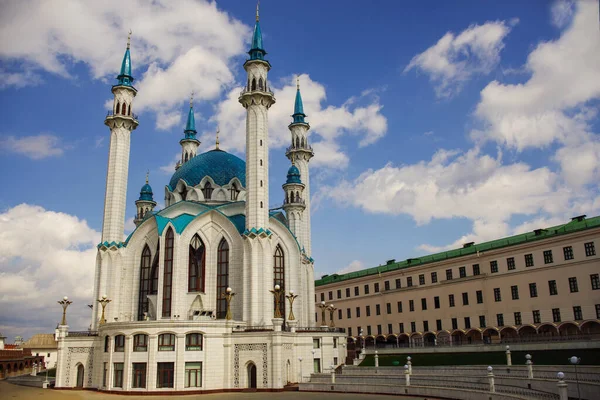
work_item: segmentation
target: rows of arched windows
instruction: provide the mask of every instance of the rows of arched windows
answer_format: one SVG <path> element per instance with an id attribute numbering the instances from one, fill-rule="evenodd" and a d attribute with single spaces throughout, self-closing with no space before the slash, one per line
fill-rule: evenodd
<path id="1" fill-rule="evenodd" d="M 294 148 L 304 148 L 305 146 L 305 140 L 304 138 L 296 137 L 295 144 Z"/>
<path id="2" fill-rule="evenodd" d="M 117 102 L 116 105 L 115 109 L 115 113 L 118 114 L 129 116 L 131 115 L 131 105 L 127 105 L 124 101 L 124 103 Z"/>
<path id="3" fill-rule="evenodd" d="M 267 84 L 266 80 L 263 81 L 262 77 L 258 79 L 258 82 L 254 77 L 252 80 L 248 80 L 247 89 L 247 90 L 252 91 L 258 90 L 262 91 L 266 91 L 267 89 Z"/>
<path id="4" fill-rule="evenodd" d="M 288 192 L 290 193 L 286 193 L 286 199 L 285 203 L 301 203 L 302 201 L 299 191 L 296 191 L 295 193 L 292 191 Z"/>

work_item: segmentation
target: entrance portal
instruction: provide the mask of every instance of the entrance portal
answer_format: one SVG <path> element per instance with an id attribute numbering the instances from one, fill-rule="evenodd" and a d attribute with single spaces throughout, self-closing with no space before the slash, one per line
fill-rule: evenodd
<path id="1" fill-rule="evenodd" d="M 250 363 L 248 366 L 248 387 L 251 388 L 257 388 L 257 369 L 254 363 Z"/>

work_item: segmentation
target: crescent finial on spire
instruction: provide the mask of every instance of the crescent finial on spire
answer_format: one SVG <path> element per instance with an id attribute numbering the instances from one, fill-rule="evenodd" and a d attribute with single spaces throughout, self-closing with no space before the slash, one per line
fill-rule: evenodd
<path id="1" fill-rule="evenodd" d="M 131 28 L 129 31 L 127 42 L 127 49 L 130 49 L 130 44 L 132 32 Z"/>
<path id="2" fill-rule="evenodd" d="M 297 86 L 297 90 L 299 90 L 299 77 L 297 74 L 296 80 Z"/>
<path id="3" fill-rule="evenodd" d="M 149 182 L 149 170 L 147 170 L 146 179 L 146 184 L 150 183 Z"/>
<path id="4" fill-rule="evenodd" d="M 190 97 L 190 108 L 193 108 L 193 101 L 194 95 L 194 91 L 192 91 Z"/>
<path id="5" fill-rule="evenodd" d="M 219 150 L 219 137 L 220 129 L 217 125 L 216 136 L 216 149 Z"/>
<path id="6" fill-rule="evenodd" d="M 256 22 L 260 21 L 259 20 L 259 8 L 260 0 L 257 1 L 256 14 Z"/>

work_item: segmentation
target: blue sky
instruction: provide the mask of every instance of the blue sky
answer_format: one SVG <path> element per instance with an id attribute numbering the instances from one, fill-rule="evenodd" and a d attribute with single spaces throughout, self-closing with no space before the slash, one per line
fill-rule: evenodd
<path id="1" fill-rule="evenodd" d="M 578 214 L 598 215 L 600 204 L 597 187 L 600 152 L 598 108 L 600 95 L 600 44 L 597 1 L 404 1 L 400 2 L 316 1 L 295 2 L 263 0 L 260 13 L 265 47 L 273 67 L 269 76 L 278 101 L 270 111 L 271 160 L 270 171 L 271 208 L 282 203 L 282 185 L 289 163 L 283 154 L 288 143 L 296 74 L 300 79 L 316 157 L 311 161 L 313 204 L 313 252 L 317 274 L 353 270 L 460 246 L 464 242 L 480 242 L 562 222 Z M 254 21 L 254 3 L 233 1 L 126 2 L 108 1 L 94 5 L 65 0 L 60 4 L 37 1 L 5 2 L 0 22 L 0 182 L 4 188 L 0 199 L 0 332 L 16 335 L 51 330 L 57 316 L 18 319 L 6 311 L 18 304 L 26 304 L 31 316 L 45 313 L 41 303 L 67 294 L 78 300 L 81 308 L 73 310 L 79 329 L 90 323 L 82 304 L 90 301 L 95 251 L 101 229 L 109 135 L 103 121 L 125 47 L 128 29 L 133 29 L 131 55 L 138 96 L 133 106 L 141 124 L 132 135 L 127 212 L 130 220 L 147 170 L 159 205 L 178 156 L 190 90 L 195 90 L 196 123 L 204 151 L 214 148 L 214 132 L 219 124 L 222 148 L 244 157 L 244 111 L 236 99 L 244 80 L 244 63 Z"/>

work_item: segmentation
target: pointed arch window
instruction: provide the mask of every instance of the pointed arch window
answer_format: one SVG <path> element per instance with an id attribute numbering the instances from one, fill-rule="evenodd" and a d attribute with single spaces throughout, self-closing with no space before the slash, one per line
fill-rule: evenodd
<path id="1" fill-rule="evenodd" d="M 158 290 L 159 265 L 160 242 L 160 238 L 157 245 L 156 253 L 153 260 L 151 270 L 151 281 L 150 294 L 157 294 Z"/>
<path id="2" fill-rule="evenodd" d="M 138 307 L 138 320 L 140 321 L 144 320 L 144 313 L 148 313 L 148 300 L 147 296 L 150 294 L 151 284 L 151 253 L 149 248 L 146 243 L 142 252 L 140 270 L 139 292 Z"/>
<path id="3" fill-rule="evenodd" d="M 263 79 L 261 78 L 259 78 L 258 85 L 259 90 L 263 91 L 261 90 L 263 90 Z"/>
<path id="4" fill-rule="evenodd" d="M 127 115 L 129 115 L 130 117 L 131 113 L 131 104 L 130 106 L 129 104 L 128 109 Z"/>
<path id="5" fill-rule="evenodd" d="M 115 114 L 118 114 L 119 113 L 121 108 L 120 107 L 120 102 L 118 102 L 116 103 Z"/>
<path id="6" fill-rule="evenodd" d="M 184 162 L 187 162 L 188 160 L 188 154 L 186 151 L 184 158 Z"/>
<path id="7" fill-rule="evenodd" d="M 123 103 L 122 106 L 121 114 L 126 115 L 127 115 L 127 110 L 126 106 L 127 107 L 125 103 Z"/>
<path id="8" fill-rule="evenodd" d="M 285 264 L 284 253 L 280 245 L 277 245 L 274 255 L 274 268 L 273 270 L 274 274 L 274 278 L 273 287 L 278 284 L 280 287 L 282 292 L 285 293 Z M 280 301 L 279 308 L 281 314 L 285 319 L 285 301 Z M 275 300 L 273 306 L 275 310 Z"/>
<path id="9" fill-rule="evenodd" d="M 208 180 L 202 190 L 205 200 L 210 200 L 212 195 L 213 189 L 211 184 Z"/>
<path id="10" fill-rule="evenodd" d="M 233 201 L 237 200 L 238 194 L 239 196 L 240 191 L 237 187 L 236 183 L 234 182 L 231 187 L 230 192 L 230 199 Z"/>
<path id="11" fill-rule="evenodd" d="M 300 146 L 300 141 L 299 137 L 296 137 L 296 148 L 299 148 Z"/>
<path id="12" fill-rule="evenodd" d="M 188 292 L 204 292 L 205 288 L 205 246 L 197 233 L 192 239 L 189 246 L 189 263 L 188 286 Z"/>
<path id="13" fill-rule="evenodd" d="M 162 317 L 171 317 L 172 295 L 173 260 L 174 252 L 174 236 L 173 229 L 169 227 L 166 234 L 165 241 L 164 271 L 163 276 L 163 290 L 162 313 Z"/>
<path id="14" fill-rule="evenodd" d="M 256 80 L 254 77 L 252 80 L 252 88 L 251 86 L 252 91 L 256 90 Z"/>
<path id="15" fill-rule="evenodd" d="M 225 297 L 223 295 L 226 291 L 229 284 L 229 246 L 227 241 L 223 238 L 220 243 L 218 248 L 217 267 L 217 319 L 224 319 L 226 316 L 226 308 L 227 306 Z"/>

